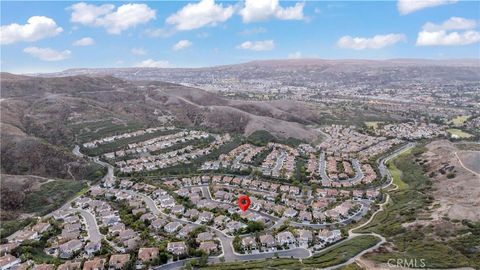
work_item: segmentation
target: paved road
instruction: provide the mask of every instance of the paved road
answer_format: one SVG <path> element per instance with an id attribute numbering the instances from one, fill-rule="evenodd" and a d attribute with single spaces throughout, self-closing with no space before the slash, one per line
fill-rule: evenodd
<path id="1" fill-rule="evenodd" d="M 104 236 L 100 233 L 99 228 L 94 215 L 90 213 L 90 212 L 83 209 L 76 208 L 72 208 L 72 211 L 76 212 L 78 211 L 86 221 L 86 228 L 89 236 L 89 240 L 92 242 L 100 242 L 103 237 Z"/>
<path id="2" fill-rule="evenodd" d="M 216 235 L 220 239 L 223 249 L 223 255 L 226 262 L 241 260 L 254 260 L 274 257 L 274 253 L 247 254 L 243 255 L 237 253 L 233 250 L 232 243 L 233 237 L 225 235 L 221 230 L 210 227 L 209 228 L 217 232 Z M 372 221 L 375 215 L 384 209 L 384 207 L 390 200 L 388 193 L 385 201 L 369 220 L 356 228 L 352 228 L 349 232 L 348 240 L 361 235 L 372 235 L 378 237 L 381 241 L 374 246 L 361 252 L 345 263 L 325 269 L 333 269 L 351 263 L 364 254 L 379 247 L 381 245 L 386 242 L 384 237 L 375 233 L 363 234 L 354 233 L 353 230 L 365 226 Z M 391 154 L 385 158 L 378 160 L 379 168 L 382 177 L 386 176 L 390 179 L 383 187 L 387 187 L 392 184 L 392 178 L 384 163 L 414 146 L 414 143 L 410 143 Z M 99 231 L 94 216 L 90 213 L 82 209 L 78 209 L 87 222 L 87 226 L 91 239 L 99 239 L 103 238 Z M 163 213 L 158 209 L 154 201 L 149 196 L 131 191 L 127 191 L 138 195 L 143 198 L 146 203 L 148 208 L 155 214 L 169 217 L 174 220 L 184 223 L 199 224 L 192 222 L 179 219 Z M 281 257 L 309 258 L 312 255 L 310 251 L 303 248 L 297 248 L 284 251 L 275 252 Z M 154 268 L 158 270 L 165 270 L 177 269 L 183 266 L 186 260 L 171 263 Z M 95 162 L 109 168 L 109 172 L 106 176 L 114 177 L 113 172 L 113 166 L 101 161 L 96 158 Z M 206 197 L 211 200 L 211 194 L 205 185 L 202 189 Z M 219 263 L 219 257 L 210 257 L 208 262 Z M 343 240 L 325 249 L 324 250 L 330 249 L 343 242 Z M 278 222 L 274 227 L 278 224 L 283 223 L 283 219 L 276 219 Z M 362 214 L 360 212 L 356 214 L 361 218 Z M 361 208 L 367 212 L 368 207 Z M 77 148 L 78 154 L 82 155 Z M 300 225 L 309 225 L 300 223 Z"/>
<path id="3" fill-rule="evenodd" d="M 232 243 L 234 237 L 226 235 L 221 231 L 212 227 L 208 227 L 215 231 L 217 236 L 221 243 L 223 248 L 223 256 L 226 262 L 230 262 L 240 260 L 253 260 L 257 259 L 270 258 L 274 256 L 275 252 L 254 254 L 239 254 L 235 252 L 233 248 Z M 156 215 L 160 215 L 171 218 L 173 220 L 183 223 L 188 223 L 200 226 L 201 224 L 197 223 L 176 218 L 172 216 L 165 214 L 159 210 L 155 203 L 153 199 L 146 195 L 132 191 L 130 189 L 129 193 L 138 195 L 138 196 L 142 197 L 150 210 Z M 280 251 L 276 251 L 280 257 L 285 257 L 306 258 L 310 256 L 310 252 L 303 248 L 297 248 L 288 250 Z M 170 265 L 165 269 L 173 269 L 174 266 Z M 159 269 L 164 269 L 162 268 L 156 268 Z"/>
<path id="4" fill-rule="evenodd" d="M 326 167 L 325 152 L 322 151 L 320 155 L 319 162 L 318 170 L 322 180 L 322 185 L 325 186 L 329 186 L 332 181 L 328 176 L 326 173 Z M 352 159 L 351 162 L 355 172 L 355 176 L 351 178 L 343 180 L 337 180 L 340 182 L 355 182 L 361 180 L 364 176 L 364 175 L 361 168 L 360 163 L 357 159 Z"/>
<path id="5" fill-rule="evenodd" d="M 213 201 L 213 202 L 226 204 L 230 205 L 235 208 L 238 208 L 238 205 L 234 203 L 227 202 L 221 201 L 216 200 L 212 198 L 209 188 L 205 185 L 197 185 L 202 188 L 202 191 L 205 196 L 206 196 L 207 200 Z M 258 214 L 269 219 L 274 222 L 278 220 L 279 220 L 279 218 L 263 212 L 251 209 L 247 210 Z"/>
<path id="6" fill-rule="evenodd" d="M 99 157 L 89 157 L 85 155 L 80 152 L 80 147 L 77 145 L 76 144 L 74 148 L 72 151 L 73 154 L 77 156 L 82 158 L 86 158 L 104 167 L 107 167 L 108 170 L 106 175 L 102 178 L 102 181 L 105 181 L 107 179 L 115 179 L 114 172 L 114 168 L 111 164 L 104 162 L 99 159 Z"/>

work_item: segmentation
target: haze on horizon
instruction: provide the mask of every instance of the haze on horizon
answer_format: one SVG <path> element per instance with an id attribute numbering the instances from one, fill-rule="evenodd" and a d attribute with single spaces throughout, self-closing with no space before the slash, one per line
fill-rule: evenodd
<path id="1" fill-rule="evenodd" d="M 199 2 L 96 2 L 30 2 L 26 5 L 20 1 L 1 1 L 1 70 L 14 73 L 41 73 L 56 72 L 72 68 L 173 67 L 208 67 L 244 63 L 257 60 L 284 59 L 372 59 L 376 60 L 405 58 L 412 59 L 478 59 L 480 55 L 478 47 L 480 36 L 478 20 L 480 3 L 475 1 L 438 0 L 428 1 L 342 2 L 314 2 L 266 0 L 261 2 L 251 0 L 234 2 L 226 1 L 203 0 Z"/>

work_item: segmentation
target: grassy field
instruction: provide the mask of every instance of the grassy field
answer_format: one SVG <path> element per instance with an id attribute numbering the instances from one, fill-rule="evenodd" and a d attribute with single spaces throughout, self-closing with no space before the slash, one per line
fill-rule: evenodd
<path id="1" fill-rule="evenodd" d="M 27 194 L 25 200 L 23 210 L 28 213 L 32 213 L 34 212 L 42 215 L 50 212 L 64 204 L 67 200 L 71 198 L 76 194 L 83 191 L 86 186 L 86 183 L 78 181 L 66 180 L 57 180 L 44 184 L 41 186 L 39 191 L 32 192 Z"/>
<path id="2" fill-rule="evenodd" d="M 368 128 L 377 129 L 379 124 L 383 123 L 384 122 L 376 121 L 367 121 L 363 123 L 365 123 L 365 124 Z"/>
<path id="3" fill-rule="evenodd" d="M 359 236 L 346 241 L 326 251 L 316 254 L 309 258 L 303 260 L 283 258 L 231 263 L 226 263 L 211 265 L 202 268 L 202 269 L 221 270 L 235 270 L 258 269 L 287 269 L 291 270 L 302 269 L 311 269 L 327 267 L 337 265 L 345 262 L 362 251 L 375 245 L 380 240 L 374 236 Z"/>
<path id="4" fill-rule="evenodd" d="M 398 190 L 403 190 L 408 188 L 409 187 L 408 184 L 403 181 L 402 180 L 402 172 L 396 167 L 394 163 L 390 161 L 390 162 L 387 163 L 387 166 L 392 176 L 393 180 L 393 184 L 397 186 L 398 188 Z M 407 155 L 411 152 L 409 151 L 406 152 L 401 155 Z"/>
<path id="5" fill-rule="evenodd" d="M 135 122 L 130 122 L 125 124 L 118 122 L 116 122 L 112 119 L 106 119 L 101 121 L 95 122 L 89 122 L 78 124 L 73 124 L 68 126 L 76 136 L 77 140 L 82 143 L 96 139 L 117 134 L 134 131 L 144 128 L 145 126 L 144 124 Z"/>
<path id="6" fill-rule="evenodd" d="M 430 226 L 411 227 L 407 228 L 401 225 L 423 219 L 427 220 L 429 216 L 427 208 L 433 202 L 433 198 L 430 194 L 432 183 L 424 174 L 423 167 L 415 161 L 425 149 L 421 147 L 416 147 L 409 153 L 401 155 L 395 159 L 389 167 L 396 182 L 400 188 L 394 191 L 389 191 L 391 201 L 386 207 L 384 211 L 378 213 L 370 224 L 355 232 L 376 232 L 386 237 L 394 246 L 393 250 L 388 252 L 365 254 L 366 258 L 384 263 L 391 259 L 401 258 L 406 259 L 424 259 L 427 268 L 445 268 L 469 266 L 479 267 L 478 253 L 472 252 L 471 246 L 479 245 L 480 240 L 474 240 L 480 237 L 480 225 L 471 225 L 471 229 L 456 233 L 464 238 L 460 241 L 441 241 L 433 232 Z"/>
<path id="7" fill-rule="evenodd" d="M 16 231 L 31 224 L 35 221 L 33 218 L 27 218 L 25 219 L 18 219 L 5 221 L 1 221 L 0 224 L 0 239 L 3 239 L 8 236 L 12 234 Z"/>
<path id="8" fill-rule="evenodd" d="M 473 137 L 473 135 L 463 131 L 459 129 L 451 128 L 446 130 L 448 131 L 447 132 L 452 135 L 454 135 L 460 138 L 468 138 Z"/>
<path id="9" fill-rule="evenodd" d="M 461 115 L 459 116 L 458 116 L 452 119 L 451 122 L 453 124 L 456 126 L 460 126 L 464 124 L 468 119 L 471 116 L 467 115 Z"/>

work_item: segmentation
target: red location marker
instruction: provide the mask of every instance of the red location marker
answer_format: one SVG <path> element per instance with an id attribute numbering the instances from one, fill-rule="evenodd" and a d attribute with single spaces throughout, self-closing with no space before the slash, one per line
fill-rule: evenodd
<path id="1" fill-rule="evenodd" d="M 241 195 L 238 200 L 238 204 L 239 208 L 243 211 L 246 211 L 249 207 L 251 203 L 251 202 L 250 198 L 246 195 Z"/>

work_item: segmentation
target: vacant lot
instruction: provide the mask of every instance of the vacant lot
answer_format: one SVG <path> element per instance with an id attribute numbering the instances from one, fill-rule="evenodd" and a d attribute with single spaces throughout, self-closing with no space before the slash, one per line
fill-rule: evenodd
<path id="1" fill-rule="evenodd" d="M 435 268 L 445 268 L 465 266 L 478 267 L 479 255 L 474 250 L 480 243 L 480 223 L 453 221 L 447 215 L 457 215 L 459 219 L 468 218 L 474 210 L 472 205 L 474 197 L 469 197 L 471 205 L 465 205 L 464 201 L 466 192 L 454 189 L 450 193 L 445 186 L 455 182 L 456 177 L 461 179 L 460 183 L 465 184 L 464 171 L 451 161 L 455 161 L 454 155 L 455 147 L 447 140 L 432 142 L 425 147 L 415 147 L 411 152 L 400 156 L 391 162 L 395 167 L 390 166 L 394 179 L 400 175 L 400 180 L 407 185 L 398 185 L 402 187 L 389 193 L 392 200 L 383 211 L 376 215 L 370 224 L 358 231 L 364 232 L 373 231 L 382 234 L 390 242 L 375 252 L 366 254 L 364 258 L 380 263 L 385 263 L 391 259 L 425 260 L 425 266 Z M 439 189 L 444 193 L 440 196 L 435 195 Z M 454 202 L 449 205 L 443 204 L 449 201 Z M 438 187 L 440 179 L 443 187 Z M 467 211 L 466 207 L 471 207 Z M 452 208 L 456 209 L 451 212 Z"/>
<path id="2" fill-rule="evenodd" d="M 458 116 L 452 119 L 451 122 L 452 123 L 456 126 L 460 126 L 464 124 L 465 122 L 469 117 L 468 115 L 461 115 L 459 116 Z"/>
<path id="3" fill-rule="evenodd" d="M 480 174 L 480 151 L 463 151 L 461 152 L 457 152 L 457 154 L 461 161 L 464 166 L 473 171 L 479 174 Z"/>
<path id="4" fill-rule="evenodd" d="M 363 123 L 365 123 L 365 124 L 368 128 L 377 129 L 379 124 L 384 122 L 374 121 L 367 121 Z"/>
<path id="5" fill-rule="evenodd" d="M 463 131 L 459 129 L 452 128 L 447 130 L 447 132 L 453 136 L 464 139 L 464 138 L 468 138 L 473 137 L 473 135 Z"/>
<path id="6" fill-rule="evenodd" d="M 478 176 L 462 167 L 455 154 L 457 151 L 463 160 L 468 161 L 468 165 L 464 163 L 465 166 L 470 166 L 474 169 L 478 169 L 478 161 L 475 165 L 474 159 L 478 159 L 478 154 L 461 154 L 468 152 L 459 151 L 454 144 L 446 140 L 438 140 L 427 145 L 428 151 L 421 157 L 426 160 L 427 173 L 431 176 L 434 188 L 432 192 L 436 202 L 441 206 L 436 208 L 433 217 L 437 219 L 447 215 L 451 219 L 461 220 L 466 219 L 480 222 L 480 202 L 478 199 L 480 196 L 480 188 Z M 443 169 L 451 166 L 451 170 L 447 170 Z"/>

